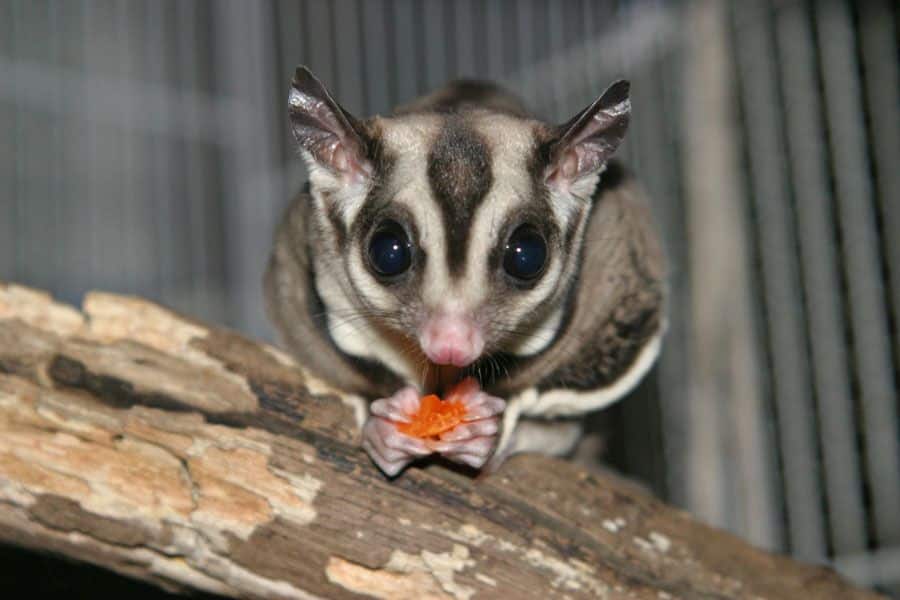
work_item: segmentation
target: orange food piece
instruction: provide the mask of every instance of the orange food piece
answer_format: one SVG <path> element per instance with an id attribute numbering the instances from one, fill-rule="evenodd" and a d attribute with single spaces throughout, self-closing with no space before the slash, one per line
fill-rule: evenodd
<path id="1" fill-rule="evenodd" d="M 412 421 L 408 423 L 398 423 L 397 428 L 400 432 L 413 437 L 422 438 L 433 438 L 455 427 L 464 420 L 467 413 L 467 407 L 460 400 L 451 400 L 443 401 L 436 395 L 426 395 L 421 400 L 419 409 L 412 417 Z"/>

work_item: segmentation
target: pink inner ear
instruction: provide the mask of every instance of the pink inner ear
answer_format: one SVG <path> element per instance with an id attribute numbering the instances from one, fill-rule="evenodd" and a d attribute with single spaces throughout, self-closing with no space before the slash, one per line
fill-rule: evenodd
<path id="1" fill-rule="evenodd" d="M 343 147 L 338 142 L 334 146 L 332 153 L 331 162 L 334 168 L 339 171 L 345 173 L 350 170 L 350 162 L 347 154 Z"/>
<path id="2" fill-rule="evenodd" d="M 546 183 L 559 187 L 565 187 L 578 176 L 579 156 L 577 150 L 571 148 L 566 150 L 557 162 L 555 167 L 549 173 L 546 178 Z"/>
<path id="3" fill-rule="evenodd" d="M 344 145 L 343 141 L 335 141 L 331 143 L 330 156 L 328 160 L 331 168 L 353 180 L 360 182 L 372 174 L 373 170 L 371 165 L 366 160 L 356 160 Z"/>
<path id="4" fill-rule="evenodd" d="M 575 177 L 578 171 L 579 159 L 577 151 L 573 149 L 569 149 L 565 153 L 559 165 L 559 169 L 561 176 L 567 179 L 571 179 Z"/>

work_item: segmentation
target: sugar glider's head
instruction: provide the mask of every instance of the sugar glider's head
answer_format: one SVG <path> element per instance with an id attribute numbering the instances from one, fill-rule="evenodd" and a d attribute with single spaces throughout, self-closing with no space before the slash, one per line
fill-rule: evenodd
<path id="1" fill-rule="evenodd" d="M 465 367 L 490 353 L 534 354 L 551 342 L 561 321 L 564 300 L 574 281 L 586 222 L 598 178 L 626 132 L 630 109 L 627 81 L 616 82 L 593 103 L 562 126 L 552 126 L 530 118 L 498 91 L 473 84 L 459 84 L 394 115 L 360 120 L 346 112 L 306 68 L 298 68 L 289 96 L 291 126 L 308 167 L 319 228 L 337 258 L 345 293 L 359 313 L 419 346 L 432 363 Z"/>

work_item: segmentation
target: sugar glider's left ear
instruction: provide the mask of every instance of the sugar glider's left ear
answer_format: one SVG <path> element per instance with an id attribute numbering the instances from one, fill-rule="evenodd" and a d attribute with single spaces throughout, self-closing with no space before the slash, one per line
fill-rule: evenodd
<path id="1" fill-rule="evenodd" d="M 372 167 L 367 158 L 367 140 L 365 131 L 360 122 L 336 102 L 322 83 L 305 67 L 300 66 L 296 70 L 289 95 L 289 117 L 294 136 L 311 168 L 316 166 L 323 167 L 333 174 L 357 180 L 371 175 Z"/>
<path id="2" fill-rule="evenodd" d="M 548 184 L 565 188 L 581 178 L 598 172 L 603 168 L 623 140 L 630 118 L 629 81 L 619 80 L 612 84 L 600 97 L 565 124 L 558 127 L 547 151 L 549 162 L 545 177 Z"/>

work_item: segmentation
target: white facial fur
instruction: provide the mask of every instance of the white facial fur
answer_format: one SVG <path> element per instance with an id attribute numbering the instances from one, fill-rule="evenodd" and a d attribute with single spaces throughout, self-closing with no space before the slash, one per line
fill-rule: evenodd
<path id="1" fill-rule="evenodd" d="M 560 281 L 570 273 L 575 262 L 562 255 L 555 246 L 550 248 L 550 264 L 533 290 L 508 289 L 500 298 L 495 296 L 497 274 L 489 269 L 488 256 L 500 242 L 501 228 L 511 213 L 535 199 L 529 164 L 534 152 L 534 122 L 488 112 L 471 115 L 470 123 L 489 147 L 493 179 L 491 188 L 472 217 L 465 269 L 461 275 L 453 278 L 445 260 L 447 243 L 441 209 L 432 192 L 427 173 L 429 152 L 442 127 L 443 117 L 432 115 L 413 115 L 377 121 L 384 151 L 393 157 L 393 167 L 381 195 L 410 213 L 419 235 L 418 243 L 428 256 L 413 310 L 421 321 L 439 311 L 471 314 L 487 336 L 490 350 L 502 350 L 523 356 L 541 351 L 553 340 L 562 318 Z M 340 317 L 367 310 L 360 303 L 379 311 L 394 312 L 412 308 L 402 304 L 395 293 L 372 276 L 357 240 L 351 240 L 346 247 L 345 272 L 335 273 L 333 265 L 327 265 L 317 281 L 318 292 L 334 317 L 329 319 L 330 334 L 341 349 L 351 354 L 376 359 L 414 383 L 422 374 L 423 357 L 406 343 L 398 345 L 396 335 L 386 333 L 383 328 L 364 327 L 360 320 Z M 338 214 L 349 232 L 372 186 L 370 182 L 347 181 L 322 168 L 312 168 L 311 178 L 316 203 L 339 202 Z M 598 177 L 593 175 L 566 190 L 549 190 L 552 205 L 549 214 L 561 236 L 571 221 L 587 210 L 587 201 L 576 196 L 589 194 Z M 491 328 L 502 323 L 501 329 L 521 329 L 513 337 Z M 581 236 L 585 219 L 581 219 L 577 238 Z M 414 341 L 414 330 L 402 332 Z"/>

